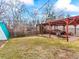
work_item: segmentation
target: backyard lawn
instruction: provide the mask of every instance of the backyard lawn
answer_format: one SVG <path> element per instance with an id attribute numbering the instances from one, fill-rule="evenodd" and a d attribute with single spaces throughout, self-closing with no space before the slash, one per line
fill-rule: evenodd
<path id="1" fill-rule="evenodd" d="M 3 48 L 0 49 L 0 59 L 79 59 L 79 40 L 74 41 L 72 42 L 68 42 L 64 39 L 58 38 L 59 39 L 49 38 L 37 36 L 30 36 L 32 37 L 28 37 L 16 38 L 10 39 Z"/>

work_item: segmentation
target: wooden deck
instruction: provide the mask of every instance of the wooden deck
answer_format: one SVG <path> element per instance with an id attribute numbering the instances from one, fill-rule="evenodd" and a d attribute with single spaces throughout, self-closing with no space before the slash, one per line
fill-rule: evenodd
<path id="1" fill-rule="evenodd" d="M 51 37 L 49 37 L 49 34 L 43 34 L 39 36 L 41 36 L 51 38 L 57 39 L 60 38 L 64 38 L 65 40 L 65 37 L 59 37 L 55 35 L 51 35 Z M 79 39 L 79 36 L 69 36 L 69 41 L 74 41 Z"/>

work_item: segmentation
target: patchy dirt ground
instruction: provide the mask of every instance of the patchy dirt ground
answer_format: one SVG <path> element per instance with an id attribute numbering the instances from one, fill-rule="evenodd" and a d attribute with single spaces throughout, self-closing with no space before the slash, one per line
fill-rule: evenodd
<path id="1" fill-rule="evenodd" d="M 61 39 L 57 39 L 49 38 L 51 39 L 42 37 L 32 36 L 34 37 L 29 37 L 17 38 L 11 39 L 4 47 L 0 49 L 0 59 L 79 59 L 79 44 L 78 46 L 79 43 L 79 39 L 78 41 L 70 42 L 66 42 L 65 40 Z"/>

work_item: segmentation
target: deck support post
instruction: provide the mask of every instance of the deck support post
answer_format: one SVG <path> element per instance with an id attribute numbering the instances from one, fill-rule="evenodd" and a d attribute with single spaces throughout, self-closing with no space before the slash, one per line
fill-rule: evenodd
<path id="1" fill-rule="evenodd" d="M 68 34 L 68 23 L 66 28 L 67 36 L 67 43 L 69 41 Z"/>
<path id="2" fill-rule="evenodd" d="M 49 22 L 49 38 L 51 38 L 51 33 L 52 29 L 51 22 Z"/>
<path id="3" fill-rule="evenodd" d="M 65 31 L 65 25 L 63 25 L 63 31 Z"/>
<path id="4" fill-rule="evenodd" d="M 68 31 L 69 23 L 69 19 L 66 19 L 65 23 L 66 21 L 66 31 L 67 43 L 69 40 Z"/>
<path id="5" fill-rule="evenodd" d="M 42 36 L 43 33 L 43 25 L 41 23 L 40 28 L 40 32 Z"/>
<path id="6" fill-rule="evenodd" d="M 56 26 L 56 29 L 58 29 L 58 26 Z"/>
<path id="7" fill-rule="evenodd" d="M 56 29 L 54 24 L 54 31 Z"/>
<path id="8" fill-rule="evenodd" d="M 77 25 L 75 17 L 73 20 L 74 20 L 74 31 L 76 37 L 76 27 Z"/>
<path id="9" fill-rule="evenodd" d="M 76 36 L 76 25 L 74 25 L 74 30 Z"/>
<path id="10" fill-rule="evenodd" d="M 38 35 L 39 34 L 38 31 L 38 26 L 36 24 L 36 34 Z"/>

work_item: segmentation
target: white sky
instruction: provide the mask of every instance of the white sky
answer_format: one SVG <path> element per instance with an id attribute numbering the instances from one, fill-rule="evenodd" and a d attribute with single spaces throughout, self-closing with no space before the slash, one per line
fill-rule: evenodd
<path id="1" fill-rule="evenodd" d="M 75 12 L 79 12 L 79 7 L 73 4 L 71 4 L 72 0 L 58 0 L 55 4 L 55 9 L 58 9 L 63 10 L 61 9 L 68 11 Z"/>

